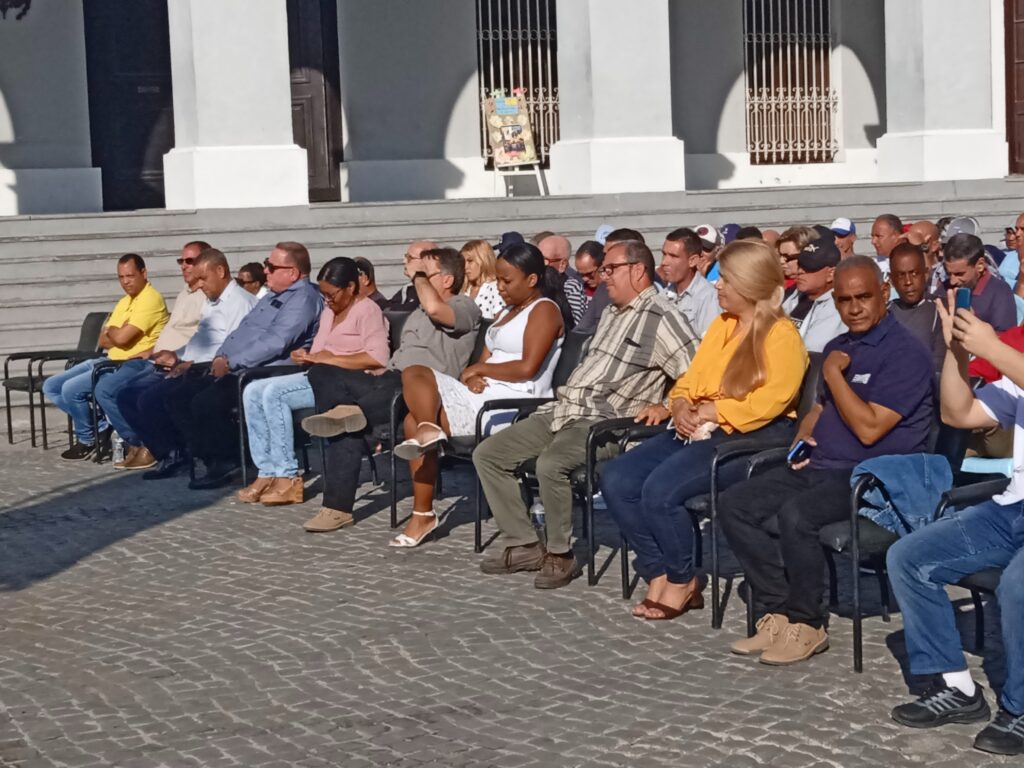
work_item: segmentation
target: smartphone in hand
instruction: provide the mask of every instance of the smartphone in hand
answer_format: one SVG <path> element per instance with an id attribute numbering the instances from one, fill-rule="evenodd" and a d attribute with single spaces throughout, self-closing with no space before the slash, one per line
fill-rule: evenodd
<path id="1" fill-rule="evenodd" d="M 799 440 L 790 450 L 787 456 L 787 463 L 792 465 L 800 463 L 810 458 L 813 451 L 813 445 L 805 440 Z"/>
<path id="2" fill-rule="evenodd" d="M 955 309 L 963 309 L 967 310 L 971 309 L 972 295 L 972 289 L 965 287 L 956 288 L 954 301 L 955 303 Z"/>

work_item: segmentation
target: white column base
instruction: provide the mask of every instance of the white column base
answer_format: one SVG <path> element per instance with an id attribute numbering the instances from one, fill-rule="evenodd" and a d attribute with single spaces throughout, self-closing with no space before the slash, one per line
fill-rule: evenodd
<path id="1" fill-rule="evenodd" d="M 20 168 L 14 169 L 0 168 L 0 216 L 12 215 L 86 213 L 102 211 L 102 194 L 101 171 L 97 168 Z"/>
<path id="2" fill-rule="evenodd" d="M 993 130 L 951 130 L 896 133 L 887 133 L 879 138 L 877 144 L 880 180 L 886 182 L 926 181 L 997 178 L 1006 177 L 1008 170 L 1008 147 L 1004 133 Z"/>
<path id="3" fill-rule="evenodd" d="M 623 138 L 601 138 L 557 141 L 550 149 L 551 167 L 549 182 L 552 194 L 585 194 L 680 191 L 686 188 L 684 142 L 673 137 L 627 137 Z"/>
<path id="4" fill-rule="evenodd" d="M 247 207 L 274 207 L 308 205 L 308 170 L 305 150 L 295 145 L 273 145 L 269 146 L 225 146 L 173 149 L 164 156 L 166 209 L 242 208 Z"/>

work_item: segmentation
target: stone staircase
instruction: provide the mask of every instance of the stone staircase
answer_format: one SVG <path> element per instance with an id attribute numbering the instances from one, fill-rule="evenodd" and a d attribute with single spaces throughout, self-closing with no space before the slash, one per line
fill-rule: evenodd
<path id="1" fill-rule="evenodd" d="M 116 278 L 116 258 L 129 251 L 144 255 L 153 284 L 170 298 L 182 287 L 175 260 L 184 241 L 203 238 L 225 252 L 234 268 L 250 261 L 263 261 L 273 244 L 284 239 L 305 242 L 313 257 L 314 271 L 333 256 L 366 256 L 376 265 L 381 289 L 388 294 L 403 283 L 402 259 L 407 243 L 422 238 L 456 246 L 476 237 L 496 240 L 502 231 L 518 230 L 527 235 L 547 229 L 566 234 L 575 244 L 591 237 L 600 223 L 639 228 L 657 249 L 664 234 L 677 226 L 734 222 L 781 229 L 793 223 L 827 223 L 839 215 L 851 217 L 860 226 L 859 252 L 870 252 L 869 229 L 876 214 L 890 211 L 909 221 L 958 214 L 978 217 L 989 242 L 998 243 L 1004 229 L 1024 208 L 1024 178 L 998 180 L 688 192 L 359 204 L 330 204 L 296 208 L 187 211 L 150 211 L 62 216 L 0 217 L 0 356 L 19 350 L 73 347 L 81 320 L 89 311 L 108 311 L 121 295 Z"/>

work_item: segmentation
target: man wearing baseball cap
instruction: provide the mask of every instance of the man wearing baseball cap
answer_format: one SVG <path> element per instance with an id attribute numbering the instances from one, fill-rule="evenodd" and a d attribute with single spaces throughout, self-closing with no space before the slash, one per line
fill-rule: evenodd
<path id="1" fill-rule="evenodd" d="M 835 267 L 841 262 L 840 252 L 832 240 L 823 237 L 807 244 L 800 252 L 797 258 L 796 291 L 784 301 L 783 307 L 797 327 L 808 351 L 821 353 L 826 343 L 847 330 L 834 303 L 832 291 Z"/>
<path id="2" fill-rule="evenodd" d="M 711 224 L 700 224 L 694 230 L 701 242 L 702 252 L 699 262 L 699 272 L 710 282 L 715 282 L 718 278 L 718 271 L 717 256 L 724 244 L 721 233 Z"/>
<path id="3" fill-rule="evenodd" d="M 854 254 L 854 244 L 857 238 L 856 231 L 856 225 L 851 219 L 844 217 L 839 217 L 832 222 L 829 228 L 835 238 L 835 244 L 840 253 L 842 259 L 846 259 Z"/>

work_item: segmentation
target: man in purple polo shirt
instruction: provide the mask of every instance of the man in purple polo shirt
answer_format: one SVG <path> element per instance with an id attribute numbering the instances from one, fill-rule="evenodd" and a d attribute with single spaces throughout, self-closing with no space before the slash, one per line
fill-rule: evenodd
<path id="1" fill-rule="evenodd" d="M 1011 286 L 990 270 L 985 255 L 984 243 L 977 236 L 969 234 L 956 234 L 949 238 L 943 249 L 944 264 L 948 277 L 948 288 L 970 287 L 972 294 L 972 309 L 977 317 L 995 328 L 1000 333 L 1016 325 L 1016 306 Z"/>
<path id="2" fill-rule="evenodd" d="M 724 532 L 763 611 L 756 636 L 733 643 L 733 652 L 745 655 L 760 653 L 760 662 L 776 665 L 796 663 L 829 648 L 823 610 L 825 561 L 819 538 L 821 527 L 849 517 L 851 470 L 862 461 L 877 456 L 925 451 L 934 411 L 934 367 L 927 349 L 887 311 L 888 288 L 874 259 L 853 255 L 835 267 L 834 299 L 840 315 L 849 331 L 826 343 L 817 403 L 800 423 L 794 445 L 802 439 L 813 448 L 809 459 L 775 469 L 728 488 L 719 498 L 719 515 Z M 769 523 L 777 516 L 779 536 L 769 533 Z"/>

